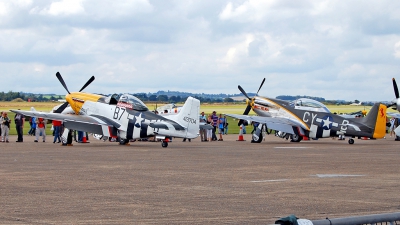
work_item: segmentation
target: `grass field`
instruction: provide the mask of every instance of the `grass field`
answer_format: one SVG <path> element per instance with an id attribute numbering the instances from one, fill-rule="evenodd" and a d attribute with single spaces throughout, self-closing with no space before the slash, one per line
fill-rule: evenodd
<path id="1" fill-rule="evenodd" d="M 38 111 L 44 111 L 49 112 L 55 106 L 61 104 L 58 102 L 0 102 L 0 112 L 5 111 L 9 112 L 8 116 L 13 119 L 14 113 L 8 111 L 11 109 L 30 110 L 32 106 Z M 206 115 L 210 114 L 214 111 L 216 111 L 218 116 L 221 112 L 221 114 L 243 114 L 246 107 L 245 103 L 237 104 L 239 103 L 231 104 L 202 104 L 199 111 L 204 111 Z M 361 106 L 339 105 L 327 105 L 327 106 L 331 112 L 342 113 L 348 113 L 363 110 L 369 111 L 371 106 Z M 231 134 L 238 134 L 239 130 L 237 123 L 238 121 L 228 117 L 229 128 L 228 133 Z M 16 135 L 15 125 L 16 124 L 12 123 L 10 129 L 10 135 Z M 24 134 L 27 134 L 30 128 L 27 122 L 24 127 Z M 46 133 L 50 135 L 53 132 L 49 129 L 51 128 L 51 124 L 47 126 Z M 154 109 L 156 105 L 151 103 L 147 105 L 150 110 Z M 251 131 L 253 127 L 247 126 L 247 132 Z M 388 112 L 396 112 L 393 110 L 388 108 Z M 254 116 L 254 111 L 249 114 Z M 159 106 L 161 104 L 156 104 Z"/>

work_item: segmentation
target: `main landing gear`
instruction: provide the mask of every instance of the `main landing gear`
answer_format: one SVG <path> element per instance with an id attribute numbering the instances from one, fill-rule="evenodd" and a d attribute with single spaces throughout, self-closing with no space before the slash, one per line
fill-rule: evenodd
<path id="1" fill-rule="evenodd" d="M 262 140 L 262 136 L 263 137 L 261 133 L 260 133 L 257 135 L 256 133 L 252 135 L 252 138 L 251 143 L 261 143 Z"/>
<path id="2" fill-rule="evenodd" d="M 161 146 L 164 148 L 168 147 L 168 142 L 172 141 L 171 140 L 171 139 L 167 137 L 168 138 L 166 138 L 163 140 L 162 141 Z"/>
<path id="3" fill-rule="evenodd" d="M 119 142 L 120 145 L 130 145 L 129 142 L 129 140 L 127 139 L 123 139 L 121 138 Z"/>
<path id="4" fill-rule="evenodd" d="M 350 144 L 354 144 L 354 139 L 350 138 L 349 137 L 348 143 Z"/>
<path id="5" fill-rule="evenodd" d="M 291 137 L 291 142 L 299 142 L 304 139 L 303 138 L 303 137 L 297 134 L 292 134 Z"/>

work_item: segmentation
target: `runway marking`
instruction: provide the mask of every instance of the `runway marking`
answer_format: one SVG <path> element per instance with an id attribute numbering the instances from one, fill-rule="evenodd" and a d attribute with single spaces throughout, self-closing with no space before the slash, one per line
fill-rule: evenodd
<path id="1" fill-rule="evenodd" d="M 274 180 L 263 180 L 255 181 L 251 181 L 252 183 L 256 183 L 271 182 L 283 182 L 289 180 L 287 179 L 278 179 Z"/>
<path id="2" fill-rule="evenodd" d="M 273 148 L 287 149 L 300 149 L 313 148 L 311 147 L 298 147 L 292 146 L 294 147 L 275 147 Z"/>
<path id="3" fill-rule="evenodd" d="M 311 176 L 315 176 L 319 178 L 329 178 L 344 177 L 356 177 L 367 176 L 365 175 L 360 175 L 344 174 L 318 174 L 314 175 L 309 175 Z"/>

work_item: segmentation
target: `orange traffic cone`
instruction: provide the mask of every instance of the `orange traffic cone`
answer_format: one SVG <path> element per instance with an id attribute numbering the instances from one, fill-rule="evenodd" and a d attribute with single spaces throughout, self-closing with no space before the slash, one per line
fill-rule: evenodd
<path id="1" fill-rule="evenodd" d="M 243 125 L 240 125 L 239 136 L 238 140 L 236 141 L 245 141 L 243 138 Z"/>

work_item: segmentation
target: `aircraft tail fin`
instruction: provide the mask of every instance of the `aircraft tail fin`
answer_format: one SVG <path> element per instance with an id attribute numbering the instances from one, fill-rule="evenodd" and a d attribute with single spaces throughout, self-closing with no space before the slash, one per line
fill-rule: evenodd
<path id="1" fill-rule="evenodd" d="M 372 137 L 375 138 L 383 138 L 386 134 L 386 109 L 387 109 L 386 105 L 379 103 L 375 103 L 367 115 L 364 119 L 364 123 L 368 126 L 372 128 L 373 128 L 373 133 Z"/>
<path id="2" fill-rule="evenodd" d="M 192 97 L 188 97 L 185 103 L 178 114 L 176 116 L 176 121 L 180 124 L 187 128 L 187 135 L 186 133 L 187 138 L 196 138 L 198 135 L 199 131 L 199 127 L 200 101 L 197 99 Z"/>

